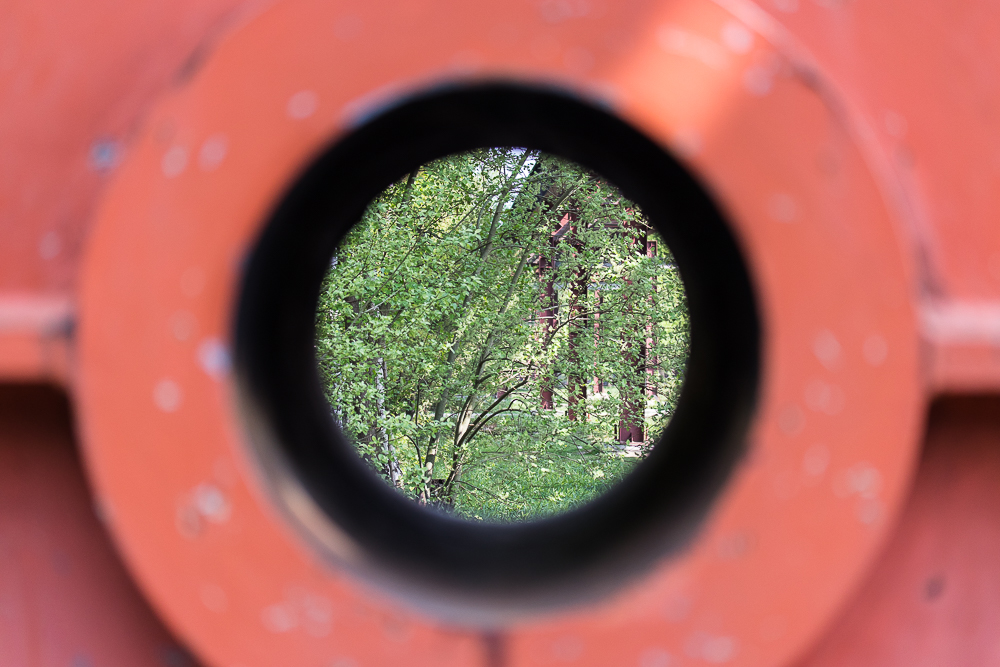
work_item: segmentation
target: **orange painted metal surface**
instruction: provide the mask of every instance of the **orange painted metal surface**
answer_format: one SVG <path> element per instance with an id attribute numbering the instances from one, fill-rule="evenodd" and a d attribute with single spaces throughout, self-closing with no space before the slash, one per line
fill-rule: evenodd
<path id="1" fill-rule="evenodd" d="M 275 201 L 316 152 L 387 97 L 442 83 L 510 78 L 561 85 L 605 102 L 661 143 L 674 146 L 711 188 L 743 242 L 764 310 L 766 335 L 762 400 L 751 434 L 752 452 L 689 550 L 659 564 L 641 583 L 597 604 L 514 622 L 500 631 L 508 665 L 537 665 L 559 660 L 563 647 L 578 663 L 597 665 L 662 652 L 681 664 L 715 660 L 735 665 L 780 664 L 796 656 L 815 639 L 869 565 L 902 502 L 916 453 L 923 398 L 909 258 L 851 127 L 796 62 L 714 3 L 697 1 L 643 5 L 549 28 L 532 5 L 428 5 L 419 14 L 395 16 L 374 4 L 333 6 L 312 2 L 282 2 L 240 30 L 154 112 L 111 189 L 92 233 L 80 297 L 80 399 L 89 465 L 124 551 L 153 602 L 211 663 L 265 665 L 280 658 L 305 665 L 340 653 L 354 660 L 384 645 L 383 617 L 404 618 L 409 637 L 398 649 L 416 663 L 466 662 L 482 650 L 476 628 L 454 629 L 389 596 L 366 589 L 340 569 L 320 561 L 273 509 L 234 408 L 232 379 L 224 366 L 243 258 Z M 592 54 L 589 68 L 491 38 L 508 21 L 528 31 L 516 38 L 527 46 L 555 31 L 568 51 Z M 329 39 L 330 28 L 350 19 L 368 27 L 368 39 Z M 610 25 L 628 32 L 623 44 L 609 50 L 601 39 Z M 210 589 L 226 605 L 214 608 L 203 599 Z M 456 35 L 454 42 L 435 38 L 440 29 Z M 242 639 L 250 629 L 259 633 L 252 645 Z"/>
<path id="2" fill-rule="evenodd" d="M 4 148 L 0 168 L 0 291 L 33 295 L 71 295 L 78 276 L 78 261 L 96 201 L 153 101 L 184 74 L 184 65 L 208 47 L 221 29 L 238 18 L 234 10 L 249 3 L 235 0 L 185 1 L 175 3 L 98 1 L 77 7 L 55 0 L 17 0 L 4 4 L 0 32 L 0 142 Z"/>
<path id="3" fill-rule="evenodd" d="M 75 446 L 69 405 L 62 393 L 44 386 L 0 386 L 0 595 L 0 667 L 98 667 L 104 665 L 133 665 L 137 667 L 194 667 L 187 651 L 169 635 L 130 580 L 97 518 Z"/>
<path id="4" fill-rule="evenodd" d="M 931 409 L 923 458 L 908 505 L 890 544 L 870 574 L 867 583 L 809 657 L 798 667 L 824 667 L 838 665 L 993 665 L 1000 662 L 1000 639 L 995 631 L 1000 620 L 1000 569 L 996 566 L 1000 544 L 1000 401 L 997 397 L 946 398 Z"/>
<path id="5" fill-rule="evenodd" d="M 67 296 L 19 296 L 0 297 L 0 367 L 5 381 L 47 381 L 62 384 L 67 383 L 73 366 L 71 358 L 71 335 L 74 324 L 72 303 Z"/>
<path id="6" fill-rule="evenodd" d="M 67 383 L 70 370 L 69 339 L 80 255 L 96 202 L 154 100 L 183 76 L 187 66 L 207 50 L 222 30 L 250 12 L 254 5 L 236 0 L 172 3 L 99 1 L 75 8 L 57 1 L 8 2 L 0 12 L 0 176 L 0 378 L 7 381 L 42 380 Z"/>
<path id="7" fill-rule="evenodd" d="M 985 2 L 849 3 L 832 0 L 730 0 L 449 2 L 99 3 L 71 9 L 54 0 L 0 8 L 0 347 L 0 381 L 65 383 L 82 418 L 84 452 L 96 497 L 126 564 L 158 613 L 207 664 L 219 667 L 289 665 L 678 665 L 993 664 L 1000 658 L 987 630 L 996 618 L 994 483 L 995 401 L 945 402 L 933 410 L 923 458 L 911 492 L 927 405 L 938 393 L 1000 392 L 1000 225 L 995 225 L 997 163 L 995 9 Z M 240 262 L 275 201 L 317 151 L 383 104 L 434 85 L 499 79 L 556 85 L 607 106 L 671 150 L 707 185 L 743 243 L 763 309 L 765 340 L 762 400 L 751 435 L 752 449 L 690 549 L 608 600 L 494 628 L 453 627 L 322 562 L 271 505 L 233 406 L 228 356 Z M 34 564 L 0 569 L 4 582 L 42 582 L 0 615 L 0 638 L 21 653 L 2 653 L 0 665 L 142 665 L 168 637 L 125 581 L 87 507 L 54 504 L 86 496 L 70 451 L 37 444 L 67 441 L 67 434 L 34 436 L 19 411 L 36 391 L 2 389 L 0 477 L 21 493 L 43 535 L 60 535 L 84 562 L 72 584 L 54 586 Z M 50 547 L 11 527 L 4 543 L 22 554 Z M 27 412 L 60 420 L 61 408 L 42 402 Z M 0 525 L 22 526 L 14 509 L 3 507 Z"/>
<path id="8" fill-rule="evenodd" d="M 869 3 L 763 0 L 760 6 L 787 29 L 790 35 L 823 64 L 824 71 L 845 92 L 854 108 L 870 127 L 869 138 L 878 152 L 900 204 L 900 212 L 920 268 L 918 295 L 926 350 L 926 370 L 932 392 L 996 392 L 1000 387 L 1000 229 L 994 220 L 1000 191 L 994 186 L 1000 170 L 996 157 L 1000 148 L 1000 129 L 995 111 L 1000 103 L 995 71 L 1000 55 L 994 35 L 1000 12 L 994 4 L 985 2 L 886 1 Z"/>

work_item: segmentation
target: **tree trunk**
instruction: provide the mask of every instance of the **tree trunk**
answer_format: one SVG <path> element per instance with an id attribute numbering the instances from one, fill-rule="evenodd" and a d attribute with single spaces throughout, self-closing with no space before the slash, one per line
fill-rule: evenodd
<path id="1" fill-rule="evenodd" d="M 385 362 L 383 357 L 377 357 L 376 362 L 376 405 L 379 422 L 383 422 L 383 426 L 377 429 L 382 452 L 386 459 L 386 463 L 381 473 L 388 478 L 393 486 L 397 488 L 401 486 L 401 470 L 393 447 L 389 441 L 388 432 L 384 425 L 385 413 L 385 398 L 387 379 L 387 371 Z"/>
<path id="2" fill-rule="evenodd" d="M 599 349 L 601 337 L 600 328 L 600 324 L 601 310 L 603 302 L 603 297 L 599 289 L 595 289 L 594 296 L 593 326 L 594 338 L 594 350 Z M 595 375 L 593 378 L 593 390 L 595 395 L 603 393 L 603 382 L 601 377 Z"/>
<path id="3" fill-rule="evenodd" d="M 647 347 L 644 340 L 637 345 L 635 341 L 625 340 L 623 352 L 627 365 L 634 368 L 631 384 L 622 387 L 624 399 L 619 427 L 619 441 L 623 446 L 625 442 L 640 443 L 645 442 L 644 422 L 646 383 L 646 357 Z M 647 251 L 646 233 L 634 241 L 636 251 L 644 255 Z M 630 322 L 635 318 L 631 307 L 627 306 L 625 311 L 626 321 Z M 632 279 L 625 279 L 626 285 L 633 285 Z M 634 223 L 628 226 L 636 227 Z"/>
<path id="4" fill-rule="evenodd" d="M 539 257 L 538 266 L 538 276 L 542 287 L 541 304 L 542 308 L 539 314 L 542 342 L 542 350 L 546 349 L 556 327 L 559 307 L 557 291 L 555 287 L 556 250 L 558 243 L 557 235 L 563 224 L 568 224 L 568 214 L 556 223 L 556 228 L 548 240 L 548 256 L 543 255 Z M 543 371 L 543 375 L 540 384 L 540 407 L 544 410 L 554 410 L 554 390 L 555 377 L 553 365 L 549 364 Z"/>
<path id="5" fill-rule="evenodd" d="M 479 264 L 474 275 L 478 276 L 483 269 L 492 251 L 494 238 L 507 202 L 507 198 L 513 188 L 524 165 L 530 155 L 530 151 L 524 151 L 522 158 L 499 194 L 486 238 L 479 252 Z M 433 476 L 434 466 L 437 456 L 440 437 L 440 432 L 430 437 L 426 450 L 423 474 L 423 488 L 418 497 L 421 502 L 429 502 L 431 495 L 430 482 Z M 440 396 L 435 406 L 435 421 L 440 421 L 443 417 L 447 404 L 450 399 L 448 384 L 460 349 L 460 341 L 456 333 L 450 347 L 446 363 L 448 368 Z M 465 296 L 460 312 L 466 312 L 474 295 L 471 289 Z"/>
<path id="6" fill-rule="evenodd" d="M 646 357 L 646 396 L 653 398 L 657 397 L 656 379 L 655 375 L 659 366 L 659 360 L 655 353 L 655 334 L 653 321 L 646 321 L 646 336 L 645 341 Z M 648 234 L 645 241 L 646 251 L 646 256 L 654 259 L 657 255 L 657 241 L 648 239 Z M 652 278 L 654 293 L 656 290 L 656 276 Z M 652 306 L 654 296 L 650 295 L 649 299 Z"/>
<path id="7" fill-rule="evenodd" d="M 577 267 L 571 289 L 570 323 L 568 333 L 568 374 L 567 381 L 568 419 L 572 421 L 586 421 L 587 380 L 585 375 L 583 354 L 581 353 L 582 341 L 588 329 L 587 304 L 589 273 L 585 268 Z M 570 229 L 570 243 L 574 248 L 574 257 L 581 247 L 577 228 L 574 224 Z M 575 221 L 576 216 L 571 214 L 570 219 Z"/>

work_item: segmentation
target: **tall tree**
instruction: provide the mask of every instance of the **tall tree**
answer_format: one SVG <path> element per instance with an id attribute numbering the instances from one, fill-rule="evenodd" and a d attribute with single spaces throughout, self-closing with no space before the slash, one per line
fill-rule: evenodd
<path id="1" fill-rule="evenodd" d="M 488 519 L 524 519 L 587 501 L 630 470 L 652 444 L 641 434 L 659 432 L 671 415 L 683 377 L 688 345 L 688 322 L 683 287 L 664 244 L 649 252 L 656 240 L 641 212 L 602 177 L 554 156 L 513 148 L 481 149 L 436 160 L 383 191 L 342 244 L 323 286 L 317 313 L 316 356 L 335 418 L 366 460 L 393 485 L 422 502 L 446 505 L 470 516 Z M 621 422 L 628 422 L 631 443 L 621 442 Z"/>

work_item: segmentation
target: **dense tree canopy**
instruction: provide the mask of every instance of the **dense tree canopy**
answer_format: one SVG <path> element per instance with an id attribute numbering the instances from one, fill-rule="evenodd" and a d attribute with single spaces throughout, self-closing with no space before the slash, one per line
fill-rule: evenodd
<path id="1" fill-rule="evenodd" d="M 609 183 L 574 163 L 534 151 L 495 147 L 447 157 L 426 165 L 382 192 L 338 249 L 322 288 L 317 315 L 316 355 L 333 416 L 364 458 L 387 482 L 417 500 L 451 508 L 469 517 L 492 520 L 524 520 L 586 502 L 629 471 L 646 453 L 672 413 L 683 377 L 688 347 L 688 320 L 683 288 L 667 248 L 649 228 L 641 212 Z"/>

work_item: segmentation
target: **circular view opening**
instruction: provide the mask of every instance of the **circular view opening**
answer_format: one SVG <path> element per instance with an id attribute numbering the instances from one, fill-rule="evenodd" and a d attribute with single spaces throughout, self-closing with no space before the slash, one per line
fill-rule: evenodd
<path id="1" fill-rule="evenodd" d="M 453 622 L 491 624 L 609 594 L 689 543 L 743 452 L 758 383 L 759 329 L 753 290 L 739 246 L 712 199 L 693 176 L 657 144 L 612 114 L 560 91 L 499 83 L 439 89 L 371 115 L 321 153 L 288 186 L 246 258 L 234 330 L 234 366 L 241 422 L 275 504 L 321 558 Z"/>
<path id="2" fill-rule="evenodd" d="M 422 165 L 380 193 L 338 248 L 323 283 L 317 308 L 317 362 L 333 419 L 363 459 L 386 483 L 411 499 L 475 520 L 514 521 L 543 517 L 586 503 L 611 487 L 648 456 L 676 407 L 688 355 L 689 327 L 683 285 L 668 249 L 641 211 L 610 182 L 578 164 L 532 149 L 498 147 L 465 152 Z"/>

